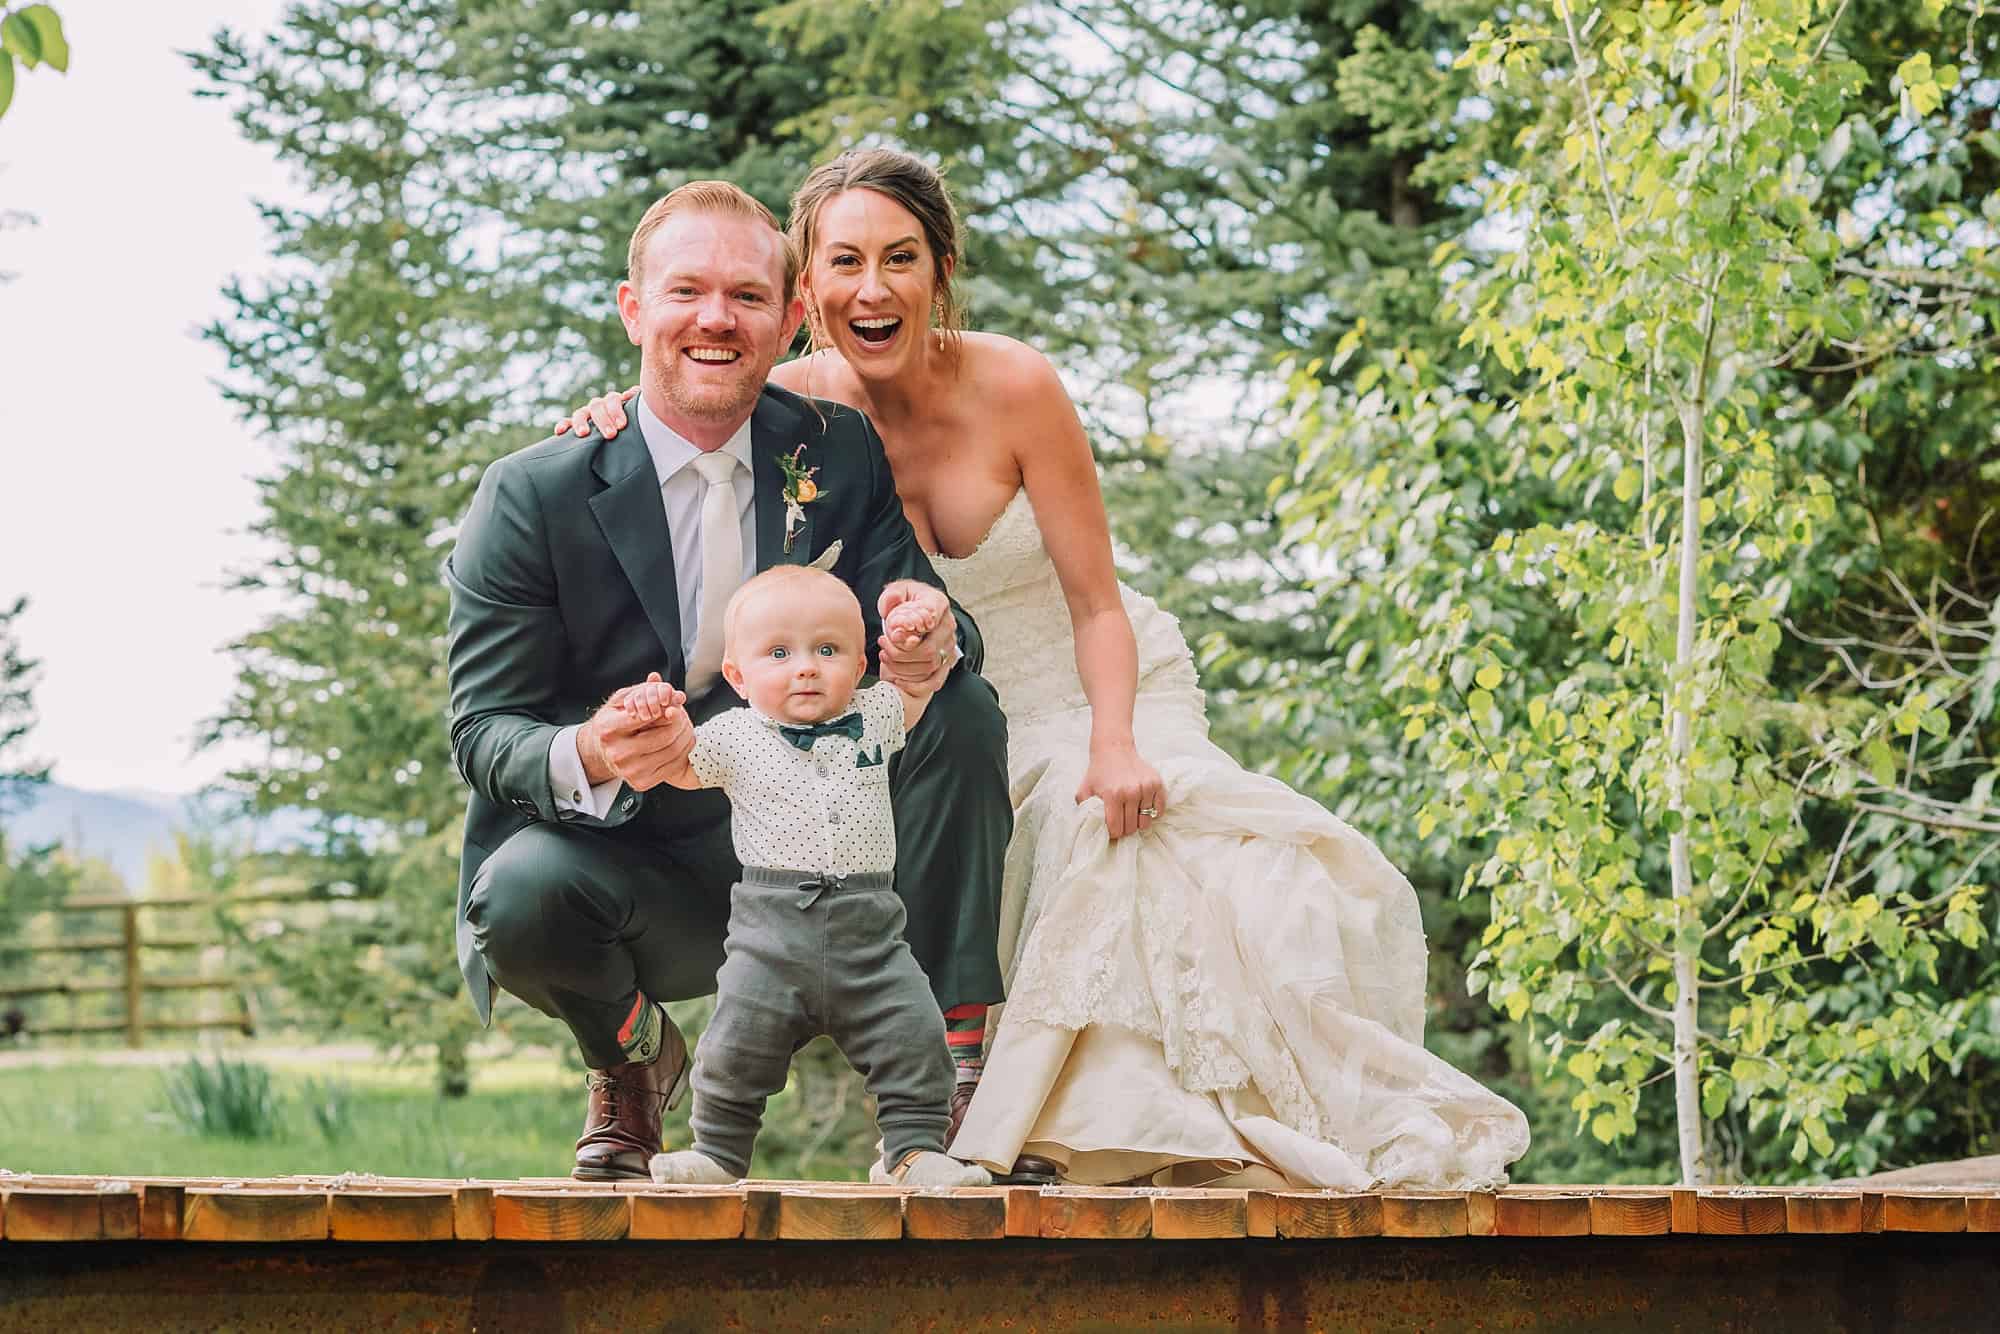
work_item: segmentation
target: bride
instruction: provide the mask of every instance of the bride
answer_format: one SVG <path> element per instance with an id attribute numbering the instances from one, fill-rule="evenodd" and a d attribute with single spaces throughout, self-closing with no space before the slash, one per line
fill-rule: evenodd
<path id="1" fill-rule="evenodd" d="M 781 387 L 862 409 L 878 429 L 914 532 L 989 646 L 985 673 L 1007 710 L 1015 832 L 1006 857 L 1000 948 L 1010 993 L 951 1153 L 1003 1174 L 1024 1155 L 1053 1159 L 1069 1182 L 1467 1189 L 1497 1183 L 1528 1144 L 1521 1112 L 1422 1047 L 1426 955 L 1414 890 L 1370 842 L 1314 802 L 1239 766 L 1208 739 L 1204 698 L 1176 620 L 1117 580 L 1093 459 L 1075 409 L 1046 358 L 1011 338 L 960 330 L 952 280 L 961 254 L 956 212 L 938 174 L 908 153 L 875 148 L 848 153 L 811 172 L 794 197 L 788 231 L 798 254 L 813 351 L 773 372 Z M 626 423 L 619 396 L 606 396 L 575 415 L 609 436 Z"/>

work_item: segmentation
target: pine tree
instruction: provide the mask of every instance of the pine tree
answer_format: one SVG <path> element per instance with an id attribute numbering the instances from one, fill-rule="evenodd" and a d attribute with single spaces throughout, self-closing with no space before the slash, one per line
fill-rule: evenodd
<path id="1" fill-rule="evenodd" d="M 28 604 L 24 596 L 0 612 L 0 963 L 12 968 L 18 961 L 7 949 L 17 936 L 26 917 L 64 896 L 72 878 L 50 848 L 12 848 L 3 825 L 6 816 L 32 801 L 35 788 L 48 780 L 49 767 L 20 753 L 35 721 L 33 690 L 38 662 L 23 656 L 16 623 Z"/>
<path id="2" fill-rule="evenodd" d="M 610 303 L 631 228 L 651 200 L 687 178 L 727 176 L 781 208 L 811 146 L 772 127 L 809 104 L 810 70 L 769 50 L 749 4 L 682 3 L 565 8 L 431 0 L 400 6 L 308 0 L 254 47 L 225 32 L 195 60 L 214 94 L 232 99 L 239 128 L 297 171 L 308 203 L 265 208 L 274 260 L 269 273 L 229 285 L 230 314 L 206 331 L 230 358 L 226 395 L 273 446 L 277 464 L 259 483 L 259 533 L 272 555 L 239 585 L 281 595 L 282 610 L 235 646 L 238 683 L 211 735 L 262 740 L 266 753 L 231 779 L 252 809 L 304 808 L 319 814 L 313 845 L 263 862 L 262 874 L 299 877 L 336 905 L 329 925 L 255 943 L 279 970 L 310 1026 L 405 1047 L 435 1046 L 443 1087 L 463 1092 L 476 1024 L 457 975 L 451 913 L 464 794 L 448 753 L 442 644 L 448 602 L 436 571 L 484 465 L 535 438 L 582 394 L 631 381 L 636 361 Z M 546 1036 L 539 1019 L 510 1008 L 514 1024 Z"/>

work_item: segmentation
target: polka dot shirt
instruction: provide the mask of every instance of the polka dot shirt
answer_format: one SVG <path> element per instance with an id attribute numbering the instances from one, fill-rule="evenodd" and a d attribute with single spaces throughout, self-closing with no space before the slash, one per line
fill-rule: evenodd
<path id="1" fill-rule="evenodd" d="M 730 709 L 700 725 L 688 760 L 702 786 L 723 788 L 731 800 L 734 849 L 744 865 L 839 875 L 894 870 L 896 843 L 889 793 L 888 758 L 905 745 L 904 700 L 894 685 L 884 681 L 856 694 L 848 707 L 862 715 L 863 733 L 858 743 L 842 735 L 815 738 L 810 754 L 779 733 L 780 723 L 750 708 Z"/>

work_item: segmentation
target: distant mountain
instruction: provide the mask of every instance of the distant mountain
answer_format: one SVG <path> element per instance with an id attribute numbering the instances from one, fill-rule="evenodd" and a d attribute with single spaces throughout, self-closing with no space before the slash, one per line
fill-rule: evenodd
<path id="1" fill-rule="evenodd" d="M 53 782 L 28 790 L 28 805 L 1 818 L 10 840 L 31 845 L 54 843 L 110 864 L 131 887 L 144 883 L 148 858 L 155 853 L 172 854 L 176 831 L 214 831 L 221 829 L 248 834 L 255 846 L 270 847 L 297 840 L 307 832 L 307 821 L 303 813 L 284 813 L 247 827 L 225 825 L 213 805 L 199 797 L 132 789 L 109 792 L 88 791 Z"/>

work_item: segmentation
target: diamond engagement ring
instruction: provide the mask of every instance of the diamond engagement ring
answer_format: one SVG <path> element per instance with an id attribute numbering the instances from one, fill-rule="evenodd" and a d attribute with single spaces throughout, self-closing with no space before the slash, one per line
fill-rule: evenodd
<path id="1" fill-rule="evenodd" d="M 1153 818 L 1157 818 L 1160 812 L 1157 808 L 1151 807 L 1140 807 L 1138 813 L 1143 816 Z"/>

